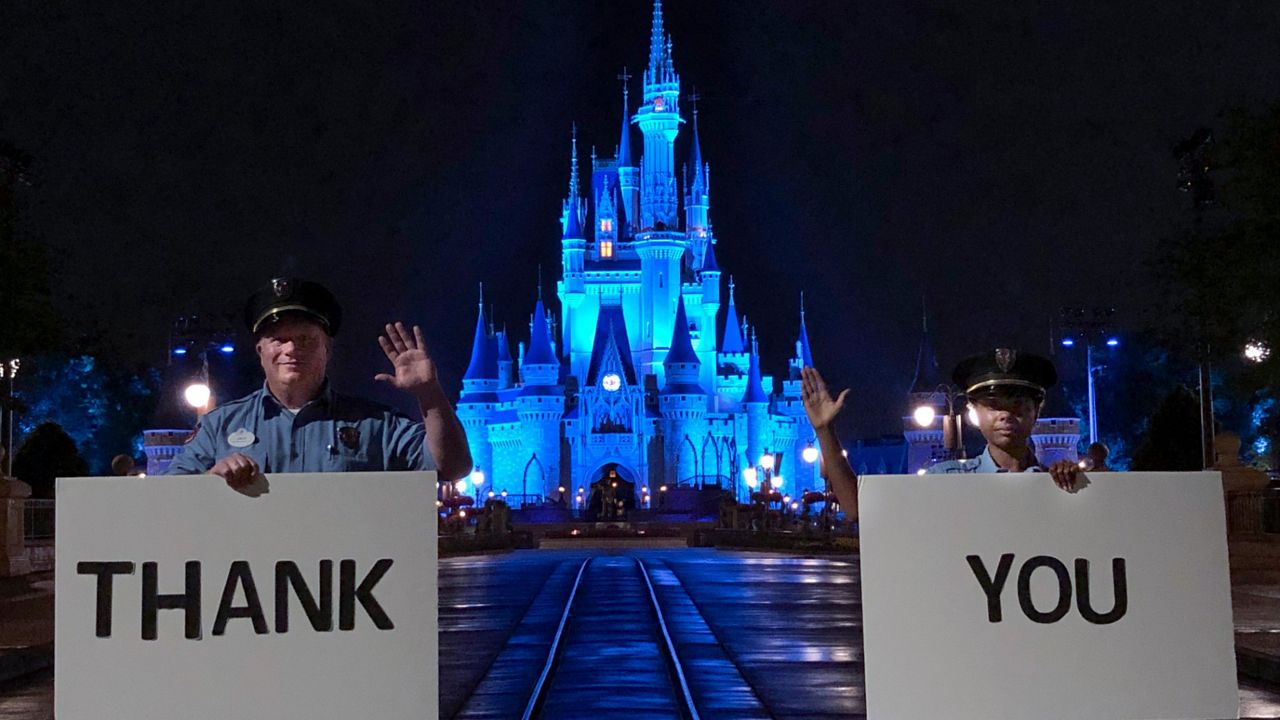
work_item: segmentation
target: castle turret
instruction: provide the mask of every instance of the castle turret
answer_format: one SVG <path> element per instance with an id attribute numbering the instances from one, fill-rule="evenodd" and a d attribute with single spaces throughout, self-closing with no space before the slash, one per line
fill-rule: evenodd
<path id="1" fill-rule="evenodd" d="M 942 383 L 935 354 L 928 329 L 926 315 L 923 320 L 922 337 L 919 347 L 916 368 L 907 400 L 907 414 L 903 418 L 904 435 L 908 445 L 907 472 L 915 472 L 948 455 L 945 440 L 944 426 L 948 409 L 946 390 Z M 923 413 L 918 419 L 915 412 L 922 407 L 932 408 L 933 416 L 929 423 L 921 425 L 919 420 L 929 417 Z"/>
<path id="2" fill-rule="evenodd" d="M 664 33 L 661 0 L 655 0 L 651 38 L 649 64 L 644 74 L 643 103 L 633 119 L 644 135 L 644 147 L 641 174 L 641 200 L 640 229 L 673 228 L 677 226 L 678 199 L 675 183 L 674 143 L 682 121 L 678 109 L 680 90 L 679 77 L 674 69 L 671 39 Z"/>
<path id="3" fill-rule="evenodd" d="M 688 320 L 682 298 L 678 303 L 670 349 L 664 361 L 666 380 L 659 397 L 659 407 L 665 421 L 666 450 L 668 454 L 668 466 L 673 468 L 674 477 L 668 478 L 677 482 L 692 480 L 697 474 L 697 449 L 705 431 L 705 418 L 707 407 L 707 392 L 699 382 L 700 362 L 690 337 Z"/>
<path id="4" fill-rule="evenodd" d="M 704 268 L 707 262 L 706 255 L 710 246 L 714 242 L 709 217 L 709 166 L 703 163 L 698 132 L 698 112 L 695 104 L 693 115 L 694 119 L 691 150 L 689 162 L 685 167 L 684 181 L 685 227 L 693 253 L 695 267 Z"/>
<path id="5" fill-rule="evenodd" d="M 483 306 L 483 293 L 481 288 L 481 292 L 470 362 L 462 380 L 462 392 L 457 407 L 458 417 L 466 431 L 469 446 L 475 466 L 486 472 L 492 472 L 492 449 L 487 430 L 489 422 L 495 413 L 499 402 L 496 391 L 499 387 L 499 371 L 495 345 L 486 330 Z"/>
<path id="6" fill-rule="evenodd" d="M 522 431 L 522 448 L 526 462 L 526 469 L 522 477 L 522 493 L 554 498 L 562 479 L 560 475 L 560 422 L 564 412 L 565 397 L 564 388 L 559 382 L 560 366 L 552 346 L 546 311 L 540 298 L 535 306 L 529 348 L 523 357 L 522 370 L 524 382 L 516 402 L 516 408 Z"/>
<path id="7" fill-rule="evenodd" d="M 1034 446 L 1037 460 L 1040 466 L 1047 467 L 1060 460 L 1079 461 L 1078 447 L 1080 440 L 1081 419 L 1075 412 L 1066 396 L 1062 385 L 1049 389 L 1041 411 L 1031 435 L 1031 441 Z"/>
<path id="8" fill-rule="evenodd" d="M 621 214 L 628 225 L 626 236 L 633 235 L 639 228 L 640 185 L 639 168 L 632 155 L 630 137 L 629 89 L 627 83 L 630 78 L 625 69 L 619 78 L 623 83 L 623 97 L 622 120 L 617 161 L 617 169 L 621 202 Z M 621 238 L 623 229 L 620 223 L 619 232 Z"/>
<path id="9" fill-rule="evenodd" d="M 701 375 L 702 386 L 709 389 L 715 388 L 715 377 L 717 370 L 717 318 L 721 303 L 721 271 L 715 255 L 714 245 L 708 244 L 703 266 L 699 276 L 701 284 L 701 318 L 698 324 L 701 329 L 696 349 L 702 362 Z"/>
<path id="10" fill-rule="evenodd" d="M 753 332 L 746 389 L 741 402 L 747 416 L 747 442 L 745 459 L 748 466 L 754 466 L 757 460 L 767 448 L 769 423 L 768 412 L 769 398 L 763 386 L 759 358 L 758 343 Z"/>

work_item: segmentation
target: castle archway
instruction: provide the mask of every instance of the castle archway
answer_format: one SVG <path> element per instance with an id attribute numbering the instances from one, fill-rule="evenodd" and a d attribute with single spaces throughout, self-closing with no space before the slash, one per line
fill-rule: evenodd
<path id="1" fill-rule="evenodd" d="M 635 471 L 619 463 L 609 462 L 603 464 L 588 476 L 590 482 L 583 514 L 585 520 L 591 522 L 612 520 L 624 516 L 636 507 L 636 487 L 638 475 Z"/>

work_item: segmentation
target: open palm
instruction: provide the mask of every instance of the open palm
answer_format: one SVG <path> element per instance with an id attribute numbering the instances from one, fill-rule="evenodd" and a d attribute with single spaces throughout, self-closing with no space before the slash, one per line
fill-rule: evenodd
<path id="1" fill-rule="evenodd" d="M 437 370 L 434 362 L 428 353 L 421 329 L 415 325 L 411 335 L 401 322 L 385 325 L 386 334 L 378 337 L 380 346 L 392 364 L 394 374 L 381 373 L 375 376 L 375 380 L 388 382 L 398 389 L 412 393 L 425 389 L 437 381 Z"/>
<path id="2" fill-rule="evenodd" d="M 838 397 L 833 398 L 820 374 L 815 368 L 805 366 L 802 370 L 802 401 L 811 425 L 816 429 L 828 426 L 842 410 L 850 390 L 846 389 L 840 392 Z"/>

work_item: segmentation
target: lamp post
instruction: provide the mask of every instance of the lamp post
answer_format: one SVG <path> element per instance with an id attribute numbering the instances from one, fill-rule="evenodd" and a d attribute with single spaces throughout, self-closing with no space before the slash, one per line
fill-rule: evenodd
<path id="1" fill-rule="evenodd" d="M 957 410 L 956 400 L 965 400 L 964 393 L 951 386 L 943 384 L 938 386 L 930 396 L 940 395 L 946 400 L 946 415 L 942 417 L 943 444 L 947 460 L 965 459 L 966 453 L 963 442 L 963 424 L 962 415 Z M 923 402 L 912 410 L 913 421 L 921 428 L 929 428 L 937 417 L 937 412 L 931 403 Z"/>
<path id="2" fill-rule="evenodd" d="M 5 437 L 4 443 L 5 455 L 5 461 L 4 476 L 11 477 L 14 452 L 13 441 L 15 418 L 14 406 L 15 402 L 15 379 L 21 364 L 21 359 L 14 358 L 0 364 L 0 379 L 8 378 L 7 397 L 3 414 L 0 418 L 3 422 Z"/>
<path id="3" fill-rule="evenodd" d="M 1087 379 L 1088 418 L 1090 443 L 1099 441 L 1097 426 L 1096 399 L 1096 377 L 1106 366 L 1094 364 L 1095 345 L 1104 345 L 1108 348 L 1117 348 L 1121 342 L 1110 330 L 1115 312 L 1115 308 L 1107 307 L 1083 308 L 1063 307 L 1061 320 L 1062 336 L 1060 342 L 1063 347 L 1072 348 L 1076 346 L 1078 338 L 1085 346 Z"/>
<path id="4" fill-rule="evenodd" d="M 758 487 L 764 492 L 771 492 L 780 488 L 784 482 L 784 477 L 776 472 L 778 458 L 777 454 L 765 451 L 758 459 L 755 465 L 744 468 L 741 474 L 748 489 L 748 495 Z"/>
<path id="5" fill-rule="evenodd" d="M 469 477 L 475 493 L 477 505 L 480 505 L 481 495 L 481 489 L 485 480 L 485 474 L 477 465 L 473 470 Z"/>

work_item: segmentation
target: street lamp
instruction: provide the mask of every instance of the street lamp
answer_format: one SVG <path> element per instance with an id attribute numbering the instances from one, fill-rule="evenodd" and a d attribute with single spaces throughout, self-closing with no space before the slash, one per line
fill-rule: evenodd
<path id="1" fill-rule="evenodd" d="M 481 488 L 485 481 L 485 474 L 478 466 L 475 467 L 470 475 L 470 480 L 475 490 L 477 502 L 479 502 L 480 498 Z"/>
<path id="2" fill-rule="evenodd" d="M 957 411 L 956 400 L 965 400 L 965 395 L 949 385 L 942 384 L 938 386 L 928 397 L 940 395 L 946 400 L 946 415 L 942 417 L 943 444 L 946 454 L 946 459 L 965 459 L 965 449 L 963 443 L 963 424 L 961 415 Z M 938 415 L 934 406 L 927 401 L 914 408 L 912 415 L 914 422 L 921 428 L 931 427 Z M 969 405 L 968 412 L 970 422 L 976 427 L 978 423 L 973 407 Z"/>
<path id="3" fill-rule="evenodd" d="M 202 414 L 207 407 L 211 398 L 211 390 L 208 384 L 200 380 L 196 380 L 187 386 L 184 390 L 183 396 L 188 405 L 197 410 L 198 414 Z"/>
<path id="4" fill-rule="evenodd" d="M 1109 329 L 1113 322 L 1112 318 L 1116 309 L 1109 307 L 1082 308 L 1076 307 L 1063 307 L 1061 313 L 1061 326 L 1064 333 L 1060 341 L 1062 347 L 1073 348 L 1080 339 L 1085 345 L 1086 357 L 1088 412 L 1090 443 L 1098 442 L 1095 384 L 1095 376 L 1100 373 L 1105 366 L 1095 365 L 1093 359 L 1095 345 L 1100 343 L 1111 349 L 1117 348 L 1120 344 L 1119 338 L 1112 334 Z"/>
<path id="5" fill-rule="evenodd" d="M 1261 363 L 1268 359 L 1271 353 L 1269 345 L 1262 341 L 1255 340 L 1251 340 L 1244 345 L 1243 355 L 1246 360 L 1255 363 Z"/>
<path id="6" fill-rule="evenodd" d="M 12 477 L 12 466 L 14 454 L 13 441 L 13 430 L 15 422 L 14 406 L 15 402 L 14 393 L 14 383 L 22 361 L 17 358 L 13 358 L 4 363 L 0 363 L 0 379 L 5 378 L 9 379 L 7 400 L 3 414 L 0 419 L 4 421 L 5 435 L 5 463 L 4 476 Z"/>
<path id="7" fill-rule="evenodd" d="M 806 463 L 811 464 L 817 461 L 820 456 L 819 450 L 810 442 L 804 449 L 802 452 L 802 458 Z"/>

